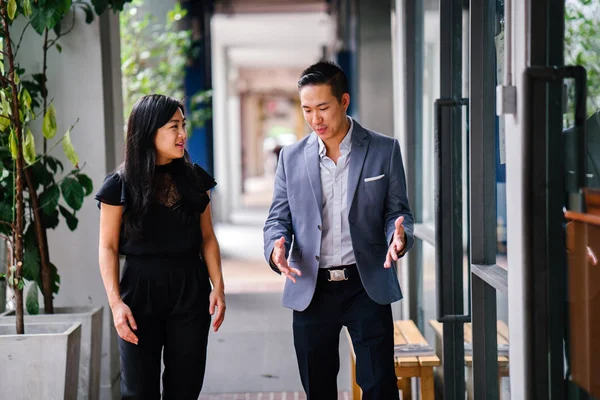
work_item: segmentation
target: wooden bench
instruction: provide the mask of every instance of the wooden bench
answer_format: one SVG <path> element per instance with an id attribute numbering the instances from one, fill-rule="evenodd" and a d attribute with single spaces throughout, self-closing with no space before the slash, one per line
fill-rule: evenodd
<path id="1" fill-rule="evenodd" d="M 395 359 L 396 376 L 398 377 L 398 389 L 402 391 L 402 400 L 411 400 L 411 378 L 415 377 L 420 379 L 420 392 L 422 400 L 434 400 L 434 385 L 433 368 L 441 365 L 440 358 L 434 354 L 429 356 L 397 357 Z M 394 321 L 394 344 L 408 344 L 427 343 L 425 339 L 412 320 Z M 351 396 L 352 400 L 360 400 L 362 392 L 356 381 L 356 374 L 355 355 L 351 338 L 347 330 L 346 333 L 348 339 L 350 350 L 352 381 Z"/>
<path id="2" fill-rule="evenodd" d="M 473 377 L 472 373 L 473 359 L 472 355 L 465 355 L 465 365 L 467 369 L 466 377 L 467 395 L 467 399 L 473 399 Z M 430 320 L 429 323 L 436 334 L 436 344 L 435 346 L 438 357 L 442 358 L 443 346 L 442 342 L 443 334 L 443 324 L 435 320 Z M 509 360 L 507 356 L 502 355 L 498 355 L 498 386 L 501 391 L 501 379 L 509 376 Z M 508 345 L 509 339 L 508 326 L 502 321 L 497 321 L 497 341 L 498 345 Z M 465 343 L 472 344 L 472 328 L 471 323 L 464 323 L 464 337 Z"/>

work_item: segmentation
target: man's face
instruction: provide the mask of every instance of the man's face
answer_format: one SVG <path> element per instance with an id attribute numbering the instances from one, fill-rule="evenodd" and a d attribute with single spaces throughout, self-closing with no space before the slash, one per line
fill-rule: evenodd
<path id="1" fill-rule="evenodd" d="M 346 111 L 348 107 L 350 99 L 349 94 L 345 93 L 342 97 L 341 102 L 332 94 L 331 86 L 326 84 L 321 84 L 317 85 L 308 85 L 303 87 L 300 91 L 300 98 L 305 120 L 316 134 L 324 141 L 328 141 L 334 138 L 343 138 L 347 132 L 343 129 L 346 125 Z"/>

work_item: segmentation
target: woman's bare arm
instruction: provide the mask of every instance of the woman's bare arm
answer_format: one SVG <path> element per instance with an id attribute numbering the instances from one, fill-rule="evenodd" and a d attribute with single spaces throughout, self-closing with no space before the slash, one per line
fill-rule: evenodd
<path id="1" fill-rule="evenodd" d="M 209 275 L 213 288 L 210 297 L 210 312 L 213 316 L 215 311 L 215 305 L 217 308 L 217 314 L 212 325 L 216 333 L 224 319 L 226 306 L 225 302 L 223 277 L 219 244 L 215 234 L 212 221 L 211 208 L 209 204 L 201 216 L 201 221 L 200 221 L 203 238 L 202 253 L 204 259 L 207 265 Z"/>
<path id="2" fill-rule="evenodd" d="M 103 203 L 102 202 L 100 216 L 99 255 L 99 262 L 101 275 L 107 295 L 109 304 L 113 314 L 114 323 L 118 333 L 121 338 L 132 343 L 137 344 L 138 340 L 137 336 L 131 331 L 137 329 L 136 323 L 128 306 L 121 300 L 119 286 L 119 242 L 122 219 L 123 206 L 114 206 Z"/>

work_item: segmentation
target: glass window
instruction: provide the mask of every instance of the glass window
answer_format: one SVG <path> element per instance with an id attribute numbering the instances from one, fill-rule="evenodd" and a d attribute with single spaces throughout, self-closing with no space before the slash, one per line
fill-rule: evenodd
<path id="1" fill-rule="evenodd" d="M 586 187 L 600 188 L 600 2 L 595 1 L 567 0 L 565 4 L 565 65 L 581 65 L 587 69 L 587 114 L 588 118 L 586 123 L 587 133 L 585 162 L 586 170 Z M 564 116 L 564 124 L 567 143 L 568 148 L 574 144 L 572 132 L 573 120 L 573 112 L 574 90 L 572 82 L 568 82 L 568 95 L 571 106 Z M 575 159 L 573 151 L 567 151 L 567 176 L 569 176 Z"/>

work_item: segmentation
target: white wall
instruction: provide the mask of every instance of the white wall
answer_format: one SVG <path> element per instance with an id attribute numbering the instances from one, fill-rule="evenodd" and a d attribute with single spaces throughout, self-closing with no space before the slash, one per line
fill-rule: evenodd
<path id="1" fill-rule="evenodd" d="M 109 110 L 113 120 L 107 127 L 105 104 L 115 104 L 112 98 L 105 102 L 105 96 L 112 95 L 114 89 L 119 88 L 116 98 L 120 97 L 120 70 L 118 65 L 104 65 L 102 54 L 115 53 L 109 49 L 102 49 L 100 22 L 98 18 L 90 25 L 85 24 L 83 12 L 78 12 L 74 30 L 60 41 L 62 54 L 53 49 L 48 53 L 48 89 L 57 111 L 57 121 L 59 132 L 53 143 L 79 118 L 79 122 L 71 133 L 72 142 L 78 153 L 83 170 L 93 181 L 95 191 L 99 188 L 106 174 L 115 165 L 107 165 L 107 154 L 122 147 L 123 133 L 115 131 L 115 127 L 123 126 L 121 113 L 117 110 Z M 103 398 L 108 398 L 118 372 L 118 366 L 115 362 L 114 331 L 98 266 L 98 224 L 99 212 L 92 195 L 86 199 L 81 210 L 77 214 L 79 224 L 76 232 L 71 232 L 63 221 L 57 229 L 49 232 L 50 259 L 57 266 L 61 279 L 60 290 L 55 300 L 55 306 L 75 306 L 98 305 L 104 306 L 103 368 L 102 373 Z M 18 62 L 30 73 L 39 73 L 42 67 L 42 38 L 32 30 L 24 37 Z M 103 33 L 110 37 L 118 36 L 117 16 L 107 12 L 103 25 L 110 30 Z M 62 153 L 61 146 L 57 146 L 52 154 L 62 160 L 68 172 L 72 167 Z M 35 129 L 38 152 L 41 152 L 41 135 L 39 129 Z M 116 71 L 115 80 L 105 86 L 105 78 Z M 107 148 L 107 135 L 110 136 L 111 147 Z M 120 60 L 112 58 L 113 63 Z M 109 40 L 105 44 L 115 43 Z"/>

